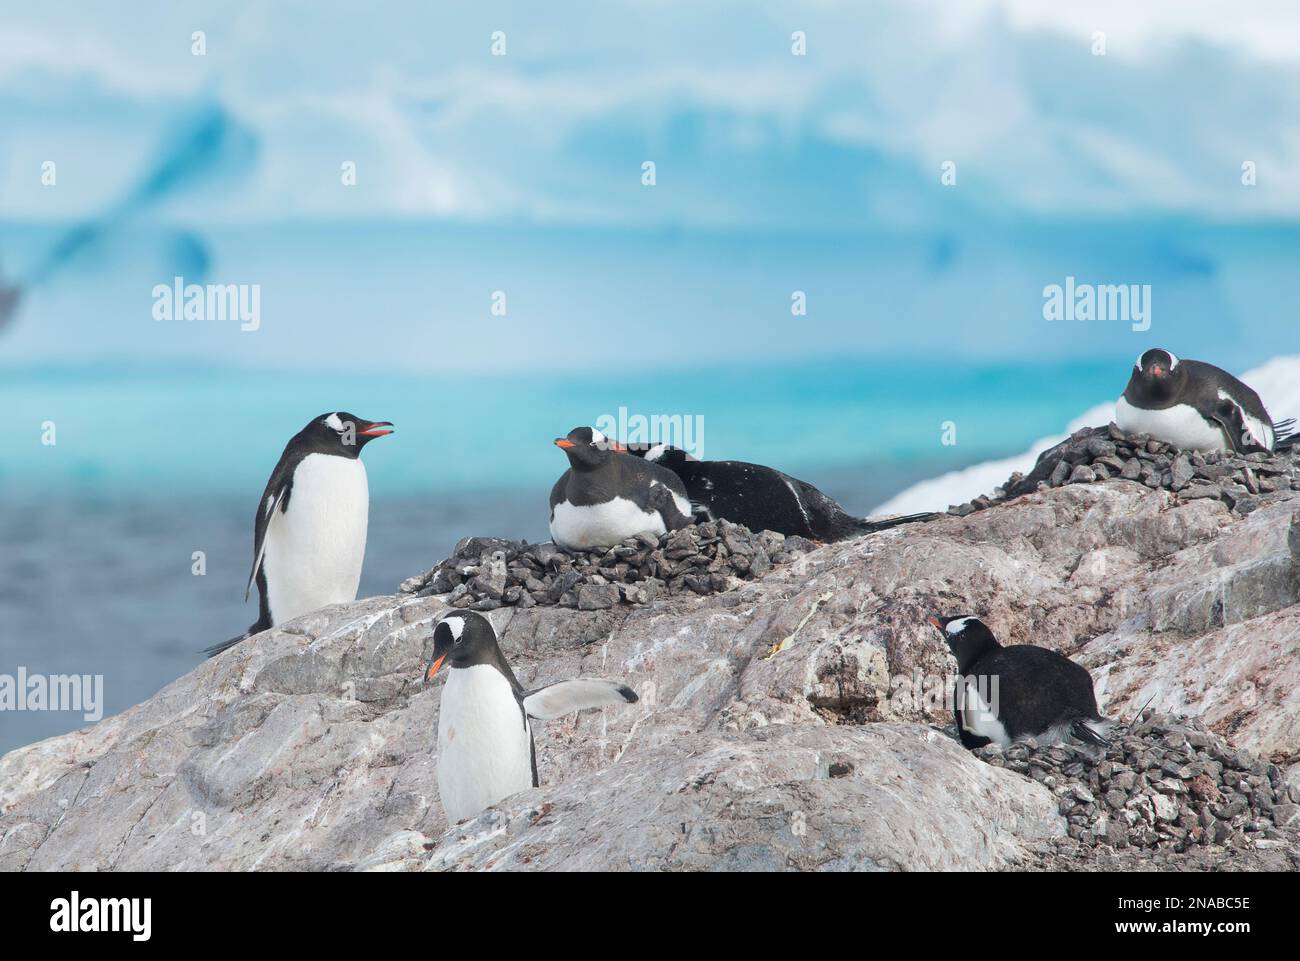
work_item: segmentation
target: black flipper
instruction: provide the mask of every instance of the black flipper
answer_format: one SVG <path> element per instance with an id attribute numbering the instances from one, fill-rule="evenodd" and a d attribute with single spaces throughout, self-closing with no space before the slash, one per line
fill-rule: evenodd
<path id="1" fill-rule="evenodd" d="M 246 587 L 245 601 L 247 601 L 253 585 L 256 581 L 261 570 L 266 544 L 266 536 L 269 525 L 277 510 L 282 513 L 287 510 L 293 484 L 293 466 L 286 474 L 277 469 L 269 482 L 255 519 L 254 560 Z"/>
<path id="2" fill-rule="evenodd" d="M 661 484 L 655 484 L 651 487 L 648 497 L 648 506 L 653 510 L 657 510 L 663 521 L 667 531 L 675 531 L 693 524 L 694 518 L 686 515 L 681 512 L 670 490 Z"/>

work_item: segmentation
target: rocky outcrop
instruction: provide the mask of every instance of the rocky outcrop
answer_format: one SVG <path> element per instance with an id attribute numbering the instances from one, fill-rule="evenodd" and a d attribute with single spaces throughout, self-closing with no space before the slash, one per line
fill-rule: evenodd
<path id="1" fill-rule="evenodd" d="M 1244 517 L 1216 498 L 1188 498 L 1135 481 L 1114 480 L 1042 490 L 987 509 L 792 554 L 757 579 L 734 578 L 722 593 L 685 593 L 597 609 L 506 606 L 488 613 L 523 684 L 584 674 L 627 679 L 641 694 L 640 703 L 539 725 L 537 741 L 542 788 L 523 792 L 462 825 L 446 825 L 437 799 L 435 733 L 440 685 L 422 686 L 419 674 L 444 597 L 401 594 L 330 608 L 256 636 L 178 680 L 141 705 L 80 732 L 36 744 L 0 757 L 0 869 L 418 869 L 987 868 L 1091 866 L 1111 849 L 1070 847 L 1060 796 L 1025 772 L 984 762 L 943 732 L 951 720 L 932 685 L 954 670 L 942 640 L 923 620 L 927 612 L 979 612 L 1005 643 L 1036 643 L 1073 655 L 1092 670 L 1107 714 L 1131 718 L 1140 708 L 1201 716 L 1209 732 L 1277 767 L 1280 804 L 1300 802 L 1300 624 L 1292 521 L 1300 494 L 1271 491 Z M 1240 856 L 1211 833 L 1179 856 L 1198 868 Z M 1300 856 L 1286 840 L 1272 857 Z"/>
<path id="2" fill-rule="evenodd" d="M 451 832 L 424 866 L 433 869 L 832 870 L 973 869 L 1003 866 L 1020 857 L 1024 841 L 1058 838 L 1063 831 L 1051 795 L 1039 784 L 972 761 L 954 740 L 922 725 L 890 722 L 859 727 L 768 726 L 746 734 L 687 734 L 624 757 L 624 762 L 573 778 L 556 788 L 527 791 Z M 399 857 L 391 863 L 404 868 L 411 862 Z"/>

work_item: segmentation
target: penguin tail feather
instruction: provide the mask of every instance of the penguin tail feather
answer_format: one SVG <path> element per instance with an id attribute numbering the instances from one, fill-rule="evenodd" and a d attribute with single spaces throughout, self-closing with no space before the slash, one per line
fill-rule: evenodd
<path id="1" fill-rule="evenodd" d="M 894 527 L 912 523 L 927 522 L 947 515 L 936 512 L 925 512 L 877 520 L 865 519 L 855 519 L 855 533 L 871 533 L 890 529 Z"/>
<path id="2" fill-rule="evenodd" d="M 1287 418 L 1272 425 L 1275 437 L 1274 451 L 1284 451 L 1294 449 L 1300 440 L 1300 435 L 1295 430 L 1296 418 Z"/>
<path id="3" fill-rule="evenodd" d="M 1080 740 L 1098 747 L 1105 748 L 1110 747 L 1110 742 L 1102 733 L 1105 729 L 1105 722 L 1098 720 L 1084 719 L 1080 718 L 1072 722 L 1071 732 Z"/>
<path id="4" fill-rule="evenodd" d="M 253 631 L 250 627 L 250 629 L 239 635 L 227 640 L 218 643 L 204 649 L 199 652 L 210 658 L 214 657 L 252 635 Z"/>

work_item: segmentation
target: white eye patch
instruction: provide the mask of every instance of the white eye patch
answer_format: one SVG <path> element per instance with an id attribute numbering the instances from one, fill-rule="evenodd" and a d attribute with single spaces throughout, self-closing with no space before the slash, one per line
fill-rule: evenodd
<path id="1" fill-rule="evenodd" d="M 1171 371 L 1176 368 L 1179 363 L 1179 359 L 1168 350 L 1164 350 L 1170 359 L 1169 370 Z M 1139 356 L 1134 365 L 1136 369 L 1141 370 L 1142 366 L 1142 357 L 1145 356 L 1145 351 L 1144 354 Z"/>
<path id="2" fill-rule="evenodd" d="M 592 427 L 591 434 L 592 432 L 592 444 L 602 444 L 607 442 L 607 439 L 605 435 Z"/>
<path id="3" fill-rule="evenodd" d="M 332 429 L 341 433 L 344 431 L 344 426 L 337 413 L 332 413 L 324 419 L 324 423 Z"/>
<path id="4" fill-rule="evenodd" d="M 464 627 L 464 618 L 453 616 L 444 618 L 441 623 L 447 625 L 451 631 L 454 639 L 458 641 L 462 635 Z"/>
<path id="5" fill-rule="evenodd" d="M 964 617 L 948 623 L 945 628 L 945 632 L 950 636 L 961 633 L 966 627 L 969 622 L 977 618 L 971 617 Z"/>
<path id="6" fill-rule="evenodd" d="M 667 445 L 663 444 L 658 444 L 651 448 L 646 454 L 644 459 L 653 462 L 658 460 L 667 450 Z"/>

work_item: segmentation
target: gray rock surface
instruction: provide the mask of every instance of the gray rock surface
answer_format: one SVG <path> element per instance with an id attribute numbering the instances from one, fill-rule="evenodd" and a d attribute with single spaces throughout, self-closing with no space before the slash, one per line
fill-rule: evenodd
<path id="1" fill-rule="evenodd" d="M 770 726 L 744 734 L 686 735 L 623 757 L 624 762 L 574 778 L 556 788 L 529 790 L 446 833 L 425 866 L 430 869 L 703 870 L 826 870 L 977 869 L 1001 866 L 1020 855 L 1022 840 L 1047 840 L 1063 833 L 1054 802 L 1043 786 L 976 762 L 953 739 L 919 724 L 889 722 L 859 727 Z M 953 804 L 955 793 L 967 800 Z"/>
<path id="2" fill-rule="evenodd" d="M 952 719 L 913 680 L 950 674 L 954 666 L 926 613 L 979 612 L 1005 643 L 1038 643 L 1076 657 L 1092 670 L 1108 714 L 1131 716 L 1148 701 L 1162 713 L 1197 716 L 1232 745 L 1278 764 L 1285 805 L 1300 802 L 1300 614 L 1291 527 L 1300 494 L 1275 491 L 1245 516 L 1215 498 L 1199 499 L 1119 479 L 1049 488 L 987 509 L 813 549 L 718 594 L 685 593 L 605 608 L 505 607 L 488 613 L 523 684 L 583 675 L 625 678 L 642 696 L 637 706 L 588 713 L 538 726 L 540 789 L 523 792 L 459 827 L 446 825 L 437 799 L 435 731 L 440 684 L 419 684 L 432 623 L 446 603 L 438 596 L 381 597 L 323 610 L 257 636 L 174 682 L 145 703 L 85 730 L 22 748 L 0 758 L 0 869 L 362 869 L 579 868 L 624 869 L 1089 867 L 1135 855 L 1096 844 L 1070 852 L 1059 798 L 1035 780 L 966 753 L 942 730 Z M 1240 862 L 1240 848 L 1213 842 L 1185 853 L 1189 867 Z M 1283 805 L 1274 817 L 1291 824 L 1295 811 Z"/>

